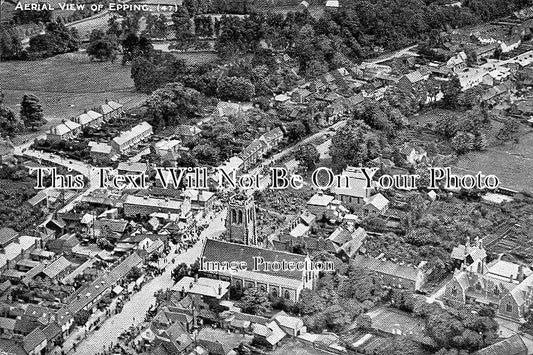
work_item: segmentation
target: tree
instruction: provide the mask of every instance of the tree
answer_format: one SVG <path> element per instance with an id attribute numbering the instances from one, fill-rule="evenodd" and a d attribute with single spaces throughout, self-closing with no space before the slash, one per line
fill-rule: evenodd
<path id="1" fill-rule="evenodd" d="M 82 326 L 86 325 L 91 315 L 91 313 L 87 310 L 82 309 L 74 314 L 74 322 L 76 326 Z"/>
<path id="2" fill-rule="evenodd" d="M 115 36 L 110 35 L 106 35 L 103 31 L 97 29 L 92 31 L 88 48 L 86 50 L 91 59 L 95 59 L 101 61 L 109 61 L 114 62 L 117 56 L 119 47 Z"/>
<path id="3" fill-rule="evenodd" d="M 16 117 L 16 115 L 14 111 L 1 103 L 0 104 L 0 135 L 7 136 L 11 137 L 24 130 L 24 123 Z"/>
<path id="4" fill-rule="evenodd" d="M 251 83 L 250 79 L 245 78 L 241 77 L 227 77 L 227 76 L 219 79 L 217 83 L 217 96 L 223 100 L 250 101 L 254 97 L 255 93 L 255 86 Z"/>
<path id="5" fill-rule="evenodd" d="M 457 104 L 458 97 L 461 92 L 462 87 L 458 76 L 454 75 L 446 84 L 443 88 L 443 93 L 444 95 L 442 101 L 444 108 L 456 108 Z"/>
<path id="6" fill-rule="evenodd" d="M 187 49 L 192 40 L 193 35 L 192 32 L 192 28 L 191 17 L 186 6 L 178 6 L 176 10 L 172 15 L 173 28 L 175 32 L 176 40 L 176 47 L 179 49 Z"/>
<path id="7" fill-rule="evenodd" d="M 322 298 L 318 294 L 317 292 L 312 290 L 304 289 L 301 293 L 299 301 L 295 304 L 295 308 L 298 313 L 302 315 L 308 315 L 316 313 L 321 311 L 325 309 L 325 304 Z"/>
<path id="8" fill-rule="evenodd" d="M 311 144 L 301 145 L 295 155 L 295 159 L 297 160 L 308 169 L 311 170 L 315 169 L 316 164 L 320 159 L 320 155 L 315 146 Z"/>
<path id="9" fill-rule="evenodd" d="M 144 36 L 139 37 L 134 33 L 128 33 L 122 42 L 123 54 L 122 64 L 132 61 L 137 58 L 140 57 L 146 58 L 147 61 L 153 51 L 153 46 L 148 38 Z M 132 70 L 132 77 L 133 75 L 133 68 Z"/>
<path id="10" fill-rule="evenodd" d="M 271 309 L 271 302 L 268 293 L 264 291 L 260 290 L 256 288 L 250 288 L 245 291 L 243 296 L 241 299 L 241 304 L 243 312 L 260 316 L 266 316 L 270 313 Z"/>
<path id="11" fill-rule="evenodd" d="M 455 150 L 458 154 L 462 154 L 472 150 L 474 147 L 474 143 L 475 137 L 473 134 L 462 131 L 458 131 L 452 140 L 452 144 Z"/>
<path id="12" fill-rule="evenodd" d="M 296 142 L 301 140 L 307 133 L 307 131 L 305 126 L 299 119 L 298 121 L 292 122 L 288 125 L 287 130 L 287 137 L 289 142 Z"/>
<path id="13" fill-rule="evenodd" d="M 370 316 L 366 314 L 362 314 L 358 316 L 356 320 L 357 327 L 364 330 L 367 330 L 372 328 L 372 320 Z"/>
<path id="14" fill-rule="evenodd" d="M 192 149 L 192 154 L 196 161 L 201 163 L 210 165 L 215 166 L 220 163 L 220 151 L 218 147 L 215 147 L 210 144 L 199 144 Z"/>
<path id="15" fill-rule="evenodd" d="M 30 38 L 28 51 L 35 57 L 47 57 L 59 54 L 76 51 L 79 49 L 79 36 L 76 29 L 74 27 L 68 28 L 61 22 L 51 22 L 47 24 L 44 34 L 40 34 Z"/>
<path id="16" fill-rule="evenodd" d="M 41 105 L 38 98 L 32 94 L 28 94 L 23 96 L 21 104 L 20 116 L 24 123 L 26 127 L 30 127 L 34 129 L 46 123 Z"/>
<path id="17" fill-rule="evenodd" d="M 334 136 L 333 135 L 330 151 L 332 158 L 332 163 L 333 167 L 336 171 L 340 171 L 348 165 L 361 166 L 368 160 L 376 157 L 369 154 L 369 135 L 370 127 L 360 120 L 353 120 L 348 122 L 344 129 L 338 130 Z"/>
<path id="18" fill-rule="evenodd" d="M 198 114 L 200 102 L 200 95 L 196 90 L 185 87 L 180 83 L 170 83 L 153 92 L 145 103 L 146 111 L 146 116 L 149 122 L 155 127 L 159 129 L 171 125 L 176 125 L 184 123 L 185 119 L 195 118 Z"/>
<path id="19" fill-rule="evenodd" d="M 1 25 L 0 26 L 0 59 L 4 60 L 8 60 L 20 58 L 22 51 L 22 45 L 20 39 L 18 35 L 14 29 L 9 29 Z"/>
<path id="20" fill-rule="evenodd" d="M 483 133 L 482 133 L 475 135 L 475 136 L 473 144 L 473 149 L 481 151 L 486 150 L 488 143 L 488 141 L 486 135 Z"/>
<path id="21" fill-rule="evenodd" d="M 187 264 L 183 263 L 182 263 L 172 270 L 171 275 L 172 280 L 176 283 L 184 277 L 188 275 L 189 273 L 189 268 Z"/>

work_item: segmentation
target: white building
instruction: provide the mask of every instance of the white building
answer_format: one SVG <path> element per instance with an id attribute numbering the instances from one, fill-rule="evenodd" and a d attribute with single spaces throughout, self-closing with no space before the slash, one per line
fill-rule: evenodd
<path id="1" fill-rule="evenodd" d="M 144 121 L 128 131 L 122 132 L 120 136 L 116 137 L 111 141 L 111 145 L 116 152 L 121 153 L 126 153 L 132 148 L 139 143 L 144 139 L 150 137 L 153 133 L 153 129 L 151 125 Z"/>

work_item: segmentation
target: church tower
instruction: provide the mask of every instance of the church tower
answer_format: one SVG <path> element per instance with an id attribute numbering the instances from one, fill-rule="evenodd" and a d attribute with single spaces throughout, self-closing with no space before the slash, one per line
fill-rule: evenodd
<path id="1" fill-rule="evenodd" d="M 230 198 L 228 206 L 228 211 L 226 221 L 227 237 L 228 241 L 248 245 L 257 245 L 256 224 L 256 214 L 253 196 L 242 193 L 238 193 Z"/>

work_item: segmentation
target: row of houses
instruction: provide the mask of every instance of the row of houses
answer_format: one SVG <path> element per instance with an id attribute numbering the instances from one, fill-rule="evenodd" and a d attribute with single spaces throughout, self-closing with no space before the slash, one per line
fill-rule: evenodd
<path id="1" fill-rule="evenodd" d="M 48 353 L 54 349 L 57 343 L 69 335 L 74 325 L 74 316 L 82 310 L 92 311 L 102 297 L 107 294 L 129 273 L 132 268 L 140 266 L 144 260 L 137 253 L 133 253 L 120 262 L 110 271 L 74 293 L 65 301 L 66 305 L 59 309 L 54 309 L 43 306 L 30 304 L 26 306 L 22 313 L 18 312 L 11 317 L 0 317 L 0 332 L 2 336 L 0 343 L 0 350 L 10 353 L 33 354 Z M 61 277 L 67 272 L 72 264 L 63 257 L 60 257 L 43 269 L 42 274 L 56 279 Z"/>
<path id="2" fill-rule="evenodd" d="M 98 127 L 103 123 L 113 118 L 117 118 L 124 115 L 123 105 L 117 102 L 105 100 L 107 101 L 98 108 L 94 110 L 88 110 L 78 116 L 71 119 L 65 119 L 59 124 L 51 128 L 47 133 L 47 140 L 52 141 L 70 140 L 78 136 L 84 127 Z"/>

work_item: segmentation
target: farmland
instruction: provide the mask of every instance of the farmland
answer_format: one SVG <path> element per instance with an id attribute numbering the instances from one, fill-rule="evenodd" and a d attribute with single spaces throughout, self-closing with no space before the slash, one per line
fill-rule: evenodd
<path id="1" fill-rule="evenodd" d="M 93 62 L 82 52 L 61 55 L 40 61 L 15 61 L 2 63 L 0 70 L 0 88 L 5 95 L 6 105 L 18 111 L 23 94 L 32 93 L 39 97 L 48 123 L 45 128 L 57 123 L 62 119 L 72 117 L 82 113 L 84 109 L 90 109 L 96 107 L 104 102 L 106 98 L 121 102 L 128 108 L 136 106 L 143 102 L 146 95 L 135 93 L 133 82 L 130 76 L 130 67 L 121 65 L 119 59 L 115 63 L 105 62 Z"/>

